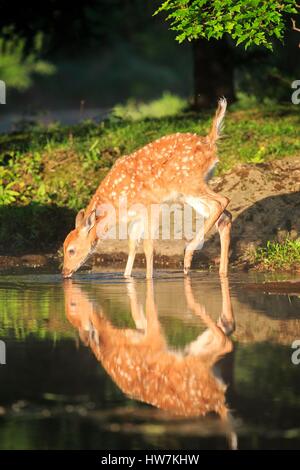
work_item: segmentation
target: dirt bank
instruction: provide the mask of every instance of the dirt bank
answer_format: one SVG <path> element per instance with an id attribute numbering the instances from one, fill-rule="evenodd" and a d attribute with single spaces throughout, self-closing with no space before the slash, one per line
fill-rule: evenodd
<path id="1" fill-rule="evenodd" d="M 276 282 L 254 283 L 245 284 L 245 288 L 249 290 L 259 291 L 267 293 L 272 294 L 294 295 L 299 296 L 300 292 L 300 281 L 280 281 Z"/>

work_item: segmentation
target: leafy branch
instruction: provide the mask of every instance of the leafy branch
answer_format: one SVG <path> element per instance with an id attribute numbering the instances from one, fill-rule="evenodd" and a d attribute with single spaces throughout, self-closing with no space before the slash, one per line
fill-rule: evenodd
<path id="1" fill-rule="evenodd" d="M 170 22 L 171 29 L 177 32 L 176 39 L 180 42 L 186 40 L 190 41 L 199 38 L 212 39 L 221 39 L 226 33 L 233 39 L 236 45 L 243 44 L 246 49 L 250 46 L 263 46 L 269 49 L 273 48 L 273 39 L 283 40 L 283 37 L 286 25 L 285 19 L 285 15 L 297 13 L 297 5 L 296 0 L 166 0 L 161 5 L 154 13 L 167 12 L 166 20 Z"/>

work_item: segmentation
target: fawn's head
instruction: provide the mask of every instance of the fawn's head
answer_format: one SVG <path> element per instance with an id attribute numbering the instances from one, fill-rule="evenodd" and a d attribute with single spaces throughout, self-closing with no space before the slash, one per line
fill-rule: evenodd
<path id="1" fill-rule="evenodd" d="M 73 273 L 79 269 L 93 252 L 97 243 L 96 230 L 96 214 L 94 209 L 86 218 L 83 208 L 76 216 L 75 225 L 75 229 L 71 231 L 65 239 L 63 248 L 64 250 L 64 260 L 62 273 L 64 277 L 71 277 Z"/>
<path id="2" fill-rule="evenodd" d="M 65 301 L 65 313 L 68 320 L 74 327 L 78 329 L 79 336 L 84 345 L 88 346 L 91 340 L 94 340 L 97 334 L 90 319 L 93 318 L 94 306 L 93 302 L 91 302 L 87 296 L 78 285 L 76 285 L 72 279 L 66 279 L 63 284 Z"/>

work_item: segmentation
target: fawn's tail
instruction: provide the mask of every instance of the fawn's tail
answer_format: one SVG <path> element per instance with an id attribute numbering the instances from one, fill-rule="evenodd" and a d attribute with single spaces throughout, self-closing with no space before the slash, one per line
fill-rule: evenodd
<path id="1" fill-rule="evenodd" d="M 223 121 L 225 116 L 227 105 L 227 101 L 225 97 L 219 99 L 218 103 L 218 107 L 216 111 L 215 117 L 214 117 L 211 129 L 208 135 L 208 139 L 212 142 L 213 142 L 217 141 L 221 134 L 223 127 Z"/>

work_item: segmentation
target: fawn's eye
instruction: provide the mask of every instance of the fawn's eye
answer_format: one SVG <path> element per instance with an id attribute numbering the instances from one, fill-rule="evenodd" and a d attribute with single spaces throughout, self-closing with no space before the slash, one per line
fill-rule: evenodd
<path id="1" fill-rule="evenodd" d="M 75 253 L 75 249 L 71 248 L 68 250 L 68 254 L 71 256 L 73 256 Z"/>

